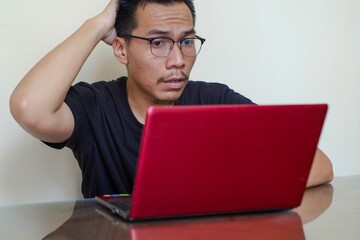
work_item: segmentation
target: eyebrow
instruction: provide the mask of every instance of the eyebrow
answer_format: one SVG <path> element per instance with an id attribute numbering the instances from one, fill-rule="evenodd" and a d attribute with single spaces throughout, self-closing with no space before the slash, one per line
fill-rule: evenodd
<path id="1" fill-rule="evenodd" d="M 150 31 L 146 34 L 151 35 L 170 35 L 171 32 L 167 31 L 157 30 L 159 29 L 154 29 Z M 186 36 L 191 34 L 195 34 L 196 33 L 195 28 L 194 30 L 193 28 L 189 30 L 184 32 L 183 35 Z"/>

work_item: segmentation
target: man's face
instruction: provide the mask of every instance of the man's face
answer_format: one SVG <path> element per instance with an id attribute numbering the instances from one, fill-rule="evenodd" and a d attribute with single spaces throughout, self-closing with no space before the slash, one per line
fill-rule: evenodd
<path id="1" fill-rule="evenodd" d="M 166 103 L 174 101 L 178 99 L 188 81 L 189 75 L 197 57 L 187 57 L 182 54 L 178 43 L 175 43 L 174 47 L 171 52 L 167 57 L 158 57 L 153 55 L 150 49 L 149 42 L 141 39 L 132 38 L 127 46 L 127 67 L 129 80 L 128 85 L 129 97 L 136 98 L 141 101 L 144 101 L 151 104 L 156 103 Z M 187 37 L 194 37 L 193 21 L 191 13 L 187 6 L 183 3 L 168 5 L 164 5 L 153 3 L 149 3 L 144 7 L 138 7 L 136 17 L 138 22 L 138 26 L 130 35 L 148 38 L 163 37 L 167 37 L 177 41 Z"/>

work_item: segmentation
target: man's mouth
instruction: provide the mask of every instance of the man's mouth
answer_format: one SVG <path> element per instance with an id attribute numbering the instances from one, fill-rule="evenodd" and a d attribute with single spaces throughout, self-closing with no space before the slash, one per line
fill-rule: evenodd
<path id="1" fill-rule="evenodd" d="M 163 82 L 168 83 L 178 83 L 184 81 L 184 79 L 169 79 L 171 80 L 166 80 Z"/>
<path id="2" fill-rule="evenodd" d="M 183 78 L 171 78 L 173 79 L 164 80 L 163 83 L 169 88 L 175 90 L 183 88 L 184 84 L 185 86 L 186 80 Z"/>

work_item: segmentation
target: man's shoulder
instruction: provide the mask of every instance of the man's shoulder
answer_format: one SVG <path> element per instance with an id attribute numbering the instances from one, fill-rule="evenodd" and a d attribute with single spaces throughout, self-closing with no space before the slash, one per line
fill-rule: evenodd
<path id="1" fill-rule="evenodd" d="M 92 83 L 86 82 L 81 81 L 72 86 L 69 90 L 67 94 L 67 99 L 86 99 L 90 101 L 94 101 L 96 99 L 101 100 L 99 99 L 122 95 L 124 94 L 126 83 L 126 78 L 122 77 L 115 80 L 105 81 L 97 81 Z"/>
<path id="2" fill-rule="evenodd" d="M 245 97 L 232 89 L 227 85 L 223 83 L 216 82 L 194 81 L 189 81 L 188 84 L 179 100 L 179 104 L 235 104 L 252 103 L 251 100 Z"/>
<path id="3" fill-rule="evenodd" d="M 112 102 L 114 102 L 114 105 L 119 104 L 125 99 L 126 92 L 125 88 L 126 84 L 126 78 L 121 77 L 115 80 L 105 81 L 99 81 L 91 83 L 85 82 L 79 82 L 72 86 L 69 90 L 66 97 L 65 101 L 70 107 L 72 109 L 77 105 L 79 109 L 82 108 L 89 108 L 91 109 L 95 107 L 106 107 Z"/>
<path id="4" fill-rule="evenodd" d="M 101 90 L 104 89 L 117 89 L 117 86 L 121 87 L 123 85 L 125 86 L 127 78 L 125 77 L 119 77 L 118 79 L 112 80 L 106 80 L 108 81 L 102 80 L 90 83 L 88 82 L 81 81 L 72 86 L 72 88 L 85 89 Z"/>
<path id="5" fill-rule="evenodd" d="M 227 91 L 230 89 L 227 84 L 216 82 L 196 81 L 192 81 L 194 80 L 190 81 L 189 81 L 187 85 L 185 91 L 191 93 L 200 93 L 198 94 L 205 93 L 211 93 L 209 94 L 222 93 Z"/>
<path id="6" fill-rule="evenodd" d="M 217 82 L 211 82 L 195 80 L 190 80 L 187 86 L 190 88 L 202 88 L 200 87 L 209 88 L 228 88 L 228 86 L 226 84 Z"/>

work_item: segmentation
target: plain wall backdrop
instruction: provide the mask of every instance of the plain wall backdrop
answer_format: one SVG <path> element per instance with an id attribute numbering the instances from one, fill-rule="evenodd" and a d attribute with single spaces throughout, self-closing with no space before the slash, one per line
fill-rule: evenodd
<path id="1" fill-rule="evenodd" d="M 319 146 L 332 160 L 336 176 L 360 174 L 360 0 L 228 0 L 224 1 L 204 0 L 195 0 L 197 11 L 197 23 L 196 28 L 199 35 L 207 39 L 199 56 L 192 73 L 191 79 L 223 82 L 259 104 L 319 103 L 329 103 L 329 109 Z M 9 98 L 14 88 L 31 67 L 44 55 L 77 29 L 84 21 L 100 12 L 107 4 L 108 0 L 95 0 L 91 1 L 79 0 L 30 0 L 10 1 L 0 0 L 0 122 L 1 126 L 0 145 L 0 205 L 77 199 L 82 197 L 80 190 L 81 175 L 76 161 L 68 149 L 58 150 L 51 149 L 25 132 L 13 119 L 9 110 Z M 85 64 L 76 81 L 110 80 L 127 73 L 114 57 L 111 48 L 104 43 L 100 43 Z"/>

